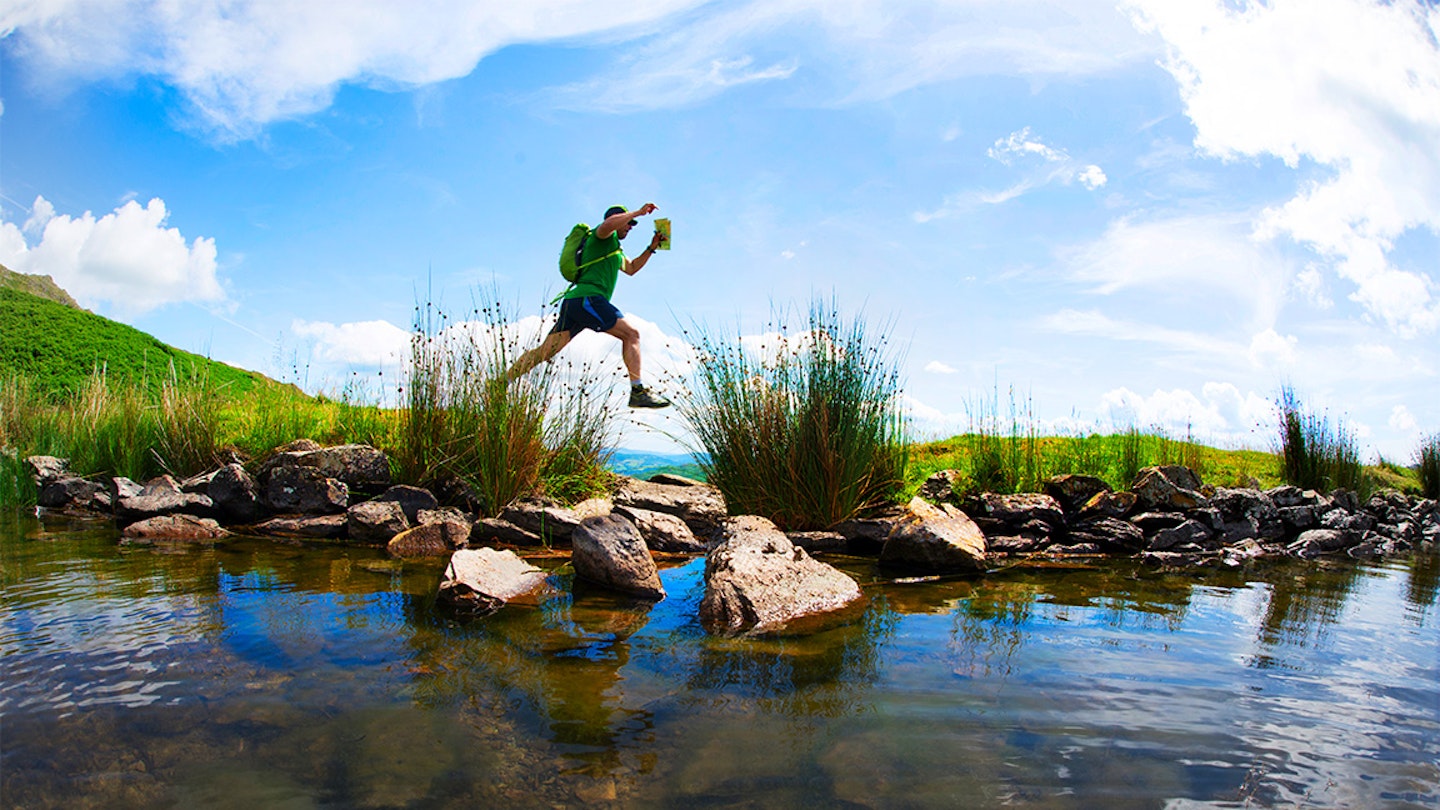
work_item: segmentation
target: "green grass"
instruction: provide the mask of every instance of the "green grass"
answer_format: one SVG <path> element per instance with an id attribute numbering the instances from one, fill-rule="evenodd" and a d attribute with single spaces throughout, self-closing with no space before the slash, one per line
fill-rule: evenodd
<path id="1" fill-rule="evenodd" d="M 1416 452 L 1416 475 L 1418 490 L 1424 497 L 1440 500 L 1440 432 L 1424 438 Z"/>
<path id="2" fill-rule="evenodd" d="M 1016 461 L 1001 461 L 1011 466 L 998 475 L 990 470 L 994 463 L 983 456 L 994 453 L 995 444 L 1009 445 L 1010 437 L 970 433 L 912 447 L 906 478 L 905 496 L 912 495 L 932 473 L 953 468 L 962 474 L 957 489 L 961 495 L 980 491 L 1006 493 L 1040 491 L 1046 478 L 1068 473 L 1091 475 L 1106 481 L 1114 489 L 1128 489 L 1140 468 L 1178 463 L 1198 471 L 1205 482 L 1221 486 L 1248 486 L 1273 487 L 1282 483 L 1275 454 L 1262 451 L 1217 449 L 1190 441 L 1173 439 L 1160 432 L 1132 429 L 1118 434 L 1073 436 L 1041 436 L 1025 432 L 1012 450 L 1006 450 Z"/>
<path id="3" fill-rule="evenodd" d="M 444 312 L 428 303 L 417 306 L 404 408 L 400 411 L 393 457 L 401 478 L 423 486 L 436 486 L 451 478 L 463 481 L 478 498 L 482 512 L 494 515 L 518 496 L 544 494 L 566 503 L 603 491 L 608 480 L 604 465 L 613 416 L 604 400 L 609 389 L 592 369 L 574 367 L 565 356 L 540 366 L 517 380 L 506 382 L 506 371 L 529 344 L 513 335 L 513 319 L 497 303 L 474 310 L 463 327 L 453 323 Z"/>
<path id="4" fill-rule="evenodd" d="M 1281 388 L 1280 409 L 1280 444 L 1285 482 L 1307 489 L 1326 491 L 1341 488 L 1354 491 L 1366 498 L 1374 486 L 1373 479 L 1366 475 L 1355 436 L 1340 419 L 1332 425 L 1328 415 L 1311 412 L 1303 405 L 1293 387 L 1286 385 Z"/>
<path id="5" fill-rule="evenodd" d="M 801 331 L 792 333 L 788 318 L 781 317 L 774 332 L 779 336 L 767 347 L 744 346 L 738 336 L 699 331 L 694 378 L 675 399 L 675 408 L 693 429 L 706 479 L 724 494 L 730 513 L 764 515 L 785 530 L 820 530 L 890 501 L 903 484 L 907 446 L 900 407 L 897 362 L 888 349 L 887 338 L 870 335 L 862 319 L 844 320 L 833 306 L 813 301 Z"/>
<path id="6" fill-rule="evenodd" d="M 25 378 L 37 395 L 64 399 L 87 385 L 97 370 L 102 370 L 110 386 L 118 388 L 141 388 L 157 393 L 173 373 L 182 378 L 204 378 L 208 385 L 240 396 L 257 389 L 281 385 L 257 373 L 241 370 L 167 345 L 145 333 L 94 314 L 8 287 L 0 287 L 0 378 Z"/>

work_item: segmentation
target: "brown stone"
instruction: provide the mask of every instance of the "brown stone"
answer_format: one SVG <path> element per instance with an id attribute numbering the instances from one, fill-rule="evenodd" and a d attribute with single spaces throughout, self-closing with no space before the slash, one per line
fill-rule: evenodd
<path id="1" fill-rule="evenodd" d="M 985 536 L 975 522 L 958 509 L 936 507 L 917 497 L 910 502 L 905 515 L 896 522 L 885 542 L 880 555 L 880 564 L 918 569 L 930 573 L 980 571 L 985 563 L 986 549 Z"/>
<path id="2" fill-rule="evenodd" d="M 705 570 L 706 591 L 700 606 L 701 625 L 710 633 L 720 635 L 763 635 L 814 629 L 846 614 L 845 610 L 863 598 L 859 586 L 846 574 L 809 556 L 803 549 L 795 547 L 769 520 L 751 515 L 729 519 L 723 526 L 721 543 L 708 554 Z"/>

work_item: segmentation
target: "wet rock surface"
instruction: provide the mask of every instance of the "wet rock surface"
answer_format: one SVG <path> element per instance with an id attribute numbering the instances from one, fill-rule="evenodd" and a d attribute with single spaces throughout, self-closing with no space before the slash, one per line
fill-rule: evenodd
<path id="1" fill-rule="evenodd" d="M 763 635 L 782 632 L 792 623 L 834 614 L 861 599 L 859 584 L 838 569 L 813 558 L 796 546 L 771 522 L 761 517 L 747 516 L 728 520 L 723 526 L 721 542 L 707 556 L 705 570 L 705 593 L 699 608 L 701 622 L 707 632 L 717 635 Z"/>
<path id="2" fill-rule="evenodd" d="M 461 615 L 478 616 L 491 614 L 511 602 L 534 602 L 548 590 L 548 574 L 524 560 L 512 551 L 482 548 L 460 550 L 453 553 L 440 582 L 438 593 L 439 600 Z"/>
<path id="3" fill-rule="evenodd" d="M 571 534 L 572 550 L 571 562 L 578 577 L 592 583 L 624 593 L 648 599 L 663 599 L 665 595 L 655 563 L 638 528 L 625 517 L 613 514 L 585 518 Z"/>

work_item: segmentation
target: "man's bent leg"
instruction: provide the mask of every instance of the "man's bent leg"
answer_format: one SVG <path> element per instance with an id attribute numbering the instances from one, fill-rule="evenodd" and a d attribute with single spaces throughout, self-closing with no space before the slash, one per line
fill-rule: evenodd
<path id="1" fill-rule="evenodd" d="M 622 344 L 622 358 L 632 385 L 641 382 L 641 372 L 640 334 L 636 328 L 630 324 L 622 317 L 616 321 L 615 326 L 606 332 L 620 340 Z"/>
<path id="2" fill-rule="evenodd" d="M 650 391 L 641 381 L 641 361 L 639 332 L 621 317 L 612 329 L 606 332 L 622 341 L 622 355 L 631 383 L 629 399 L 629 408 L 662 408 L 670 405 L 669 400 Z"/>
<path id="3" fill-rule="evenodd" d="M 542 362 L 548 361 L 569 343 L 573 335 L 567 331 L 550 332 L 539 346 L 523 353 L 513 366 L 506 372 L 506 381 L 513 381 L 526 374 Z"/>

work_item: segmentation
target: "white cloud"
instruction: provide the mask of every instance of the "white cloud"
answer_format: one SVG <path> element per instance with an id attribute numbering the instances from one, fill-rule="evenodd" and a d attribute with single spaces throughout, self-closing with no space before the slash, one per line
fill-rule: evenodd
<path id="1" fill-rule="evenodd" d="M 1098 239 L 1061 253 L 1073 279 L 1091 285 L 1091 291 L 1106 296 L 1129 288 L 1189 296 L 1196 290 L 1211 290 L 1233 299 L 1234 306 L 1250 313 L 1252 327 L 1263 329 L 1273 323 L 1284 301 L 1290 266 L 1272 247 L 1257 241 L 1251 233 L 1249 220 L 1244 214 L 1178 216 L 1144 222 L 1128 216 L 1114 221 Z"/>
<path id="2" fill-rule="evenodd" d="M 1296 359 L 1295 348 L 1299 340 L 1293 335 L 1281 336 L 1272 328 L 1255 334 L 1250 342 L 1248 354 L 1252 363 L 1258 367 L 1265 367 L 1272 364 L 1281 364 L 1286 365 L 1294 363 Z"/>
<path id="3" fill-rule="evenodd" d="M 942 362 L 932 360 L 924 366 L 923 370 L 928 373 L 943 374 L 952 374 L 956 373 L 956 369 Z"/>
<path id="4" fill-rule="evenodd" d="M 1021 180 L 1000 191 L 971 190 L 948 196 L 939 209 L 913 213 L 915 221 L 923 223 L 964 213 L 982 205 L 1000 205 L 1036 189 L 1057 183 L 1067 186 L 1077 182 L 1092 191 L 1104 186 L 1108 179 L 1100 166 L 1080 164 L 1064 150 L 1050 146 L 1037 137 L 1026 127 L 996 141 L 986 153 L 989 157 L 1006 166 L 1023 169 L 1024 174 Z"/>
<path id="5" fill-rule="evenodd" d="M 334 324 L 326 322 L 310 322 L 296 319 L 290 329 L 296 336 L 313 341 L 312 356 L 317 362 L 367 367 L 396 367 L 408 358 L 412 333 L 383 320 Z"/>
<path id="6" fill-rule="evenodd" d="M 1108 1 L 1086 0 L 1059 4 L 1046 0 L 855 0 L 843 4 L 821 0 L 756 0 L 706 5 L 696 13 L 675 17 L 677 24 L 641 41 L 605 75 L 562 89 L 557 102 L 563 106 L 607 110 L 655 109 L 697 102 L 735 85 L 798 78 L 796 99 L 805 104 L 842 104 L 883 99 L 926 85 L 974 75 L 1067 76 L 1094 74 L 1153 57 L 1153 40 L 1136 32 Z"/>
<path id="7" fill-rule="evenodd" d="M 512 44 L 567 40 L 595 44 L 625 43 L 624 55 L 603 75 L 559 89 L 554 99 L 562 106 L 615 110 L 667 108 L 692 103 L 740 85 L 791 79 L 804 69 L 811 78 L 796 98 L 809 105 L 881 100 L 923 85 L 976 75 L 1061 76 L 1094 75 L 1153 58 L 1155 39 L 1136 31 L 1108 0 L 852 0 L 760 0 L 708 4 L 698 0 L 638 0 L 598 12 L 585 0 L 537 0 L 510 4 L 446 0 L 415 4 L 360 0 L 343 3 L 278 3 L 265 0 L 194 0 L 178 4 L 139 0 L 72 0 L 24 4 L 0 11 L 0 30 L 13 38 L 12 54 L 26 61 L 40 81 L 61 87 L 71 82 L 151 76 L 174 88 L 190 103 L 195 123 L 224 141 L 252 137 L 269 122 L 303 116 L 327 108 L 340 85 L 357 84 L 386 90 L 415 88 L 467 75 L 482 58 Z"/>
<path id="8" fill-rule="evenodd" d="M 1402 433 L 1415 434 L 1418 428 L 1418 421 L 1405 405 L 1395 405 L 1387 422 L 1391 428 Z"/>
<path id="9" fill-rule="evenodd" d="M 1102 395 L 1099 409 L 1102 417 L 1117 431 L 1134 427 L 1143 430 L 1157 428 L 1173 437 L 1182 438 L 1188 436 L 1205 441 L 1230 442 L 1253 445 L 1258 437 L 1272 434 L 1276 416 L 1274 404 L 1253 392 L 1243 394 L 1231 383 L 1207 382 L 1198 395 L 1187 389 L 1157 390 L 1148 398 L 1121 386 Z"/>
<path id="10" fill-rule="evenodd" d="M 54 83 L 142 75 L 156 77 L 179 91 L 191 104 L 198 123 L 223 139 L 250 137 L 268 122 L 305 115 L 327 108 L 340 84 L 355 83 L 384 89 L 411 88 L 467 75 L 483 57 L 507 45 L 628 31 L 633 35 L 660 18 L 695 4 L 695 0 L 638 0 L 598 11 L 584 0 L 531 0 L 521 3 L 475 3 L 468 0 L 437 0 L 412 5 L 384 0 L 350 0 L 344 3 L 280 3 L 263 0 L 191 0 L 181 3 L 157 3 L 146 0 L 73 0 L 60 3 L 30 3 L 0 12 L 0 32 L 14 31 L 14 52 Z M 718 71 L 735 73 L 733 65 Z"/>
<path id="11" fill-rule="evenodd" d="M 178 229 L 165 227 L 169 214 L 164 202 L 156 197 L 143 206 L 133 200 L 98 218 L 88 211 L 79 217 L 57 214 L 49 201 L 37 196 L 30 216 L 22 227 L 0 220 L 0 262 L 18 272 L 49 276 L 84 305 L 107 302 L 126 314 L 139 314 L 175 302 L 221 302 L 226 296 L 216 277 L 216 247 L 213 239 L 197 237 L 188 244 Z"/>
<path id="12" fill-rule="evenodd" d="M 1065 309 L 1039 319 L 1038 326 L 1044 330 L 1066 334 L 1100 337 L 1120 341 L 1148 343 L 1173 350 L 1209 356 L 1227 356 L 1240 352 L 1242 346 L 1205 334 L 1138 322 L 1117 320 L 1094 310 L 1084 311 Z"/>
<path id="13" fill-rule="evenodd" d="M 1351 298 L 1396 331 L 1406 334 L 1428 333 L 1440 326 L 1434 267 L 1397 268 L 1389 255 L 1397 239 L 1412 228 L 1440 232 L 1440 14 L 1433 4 L 1375 2 L 1371 0 L 1277 0 L 1262 4 L 1174 3 L 1167 0 L 1129 0 L 1138 25 L 1163 37 L 1169 49 L 1164 64 L 1176 79 L 1201 150 L 1224 159 L 1272 155 L 1294 168 L 1309 160 L 1327 170 L 1326 177 L 1302 187 L 1289 202 L 1266 211 L 1256 224 L 1261 237 L 1286 236 L 1314 251 L 1327 267 L 1354 286 Z"/>

